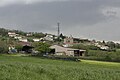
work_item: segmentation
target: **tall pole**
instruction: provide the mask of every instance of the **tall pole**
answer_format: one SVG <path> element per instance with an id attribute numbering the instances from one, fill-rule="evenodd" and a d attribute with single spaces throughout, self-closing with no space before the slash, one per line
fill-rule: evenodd
<path id="1" fill-rule="evenodd" d="M 58 39 L 60 35 L 60 23 L 58 23 Z"/>
<path id="2" fill-rule="evenodd" d="M 58 43 L 59 45 L 60 37 L 60 23 L 56 23 L 58 24 Z"/>

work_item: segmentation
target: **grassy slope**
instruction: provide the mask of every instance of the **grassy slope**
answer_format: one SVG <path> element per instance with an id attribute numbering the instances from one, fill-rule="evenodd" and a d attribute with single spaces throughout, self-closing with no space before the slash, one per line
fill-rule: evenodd
<path id="1" fill-rule="evenodd" d="M 82 62 L 63 61 L 55 60 L 43 59 L 31 57 L 27 57 L 13 56 L 0 56 L 0 80 L 119 80 L 120 78 L 120 63 L 117 63 L 101 62 L 85 60 L 80 61 Z"/>

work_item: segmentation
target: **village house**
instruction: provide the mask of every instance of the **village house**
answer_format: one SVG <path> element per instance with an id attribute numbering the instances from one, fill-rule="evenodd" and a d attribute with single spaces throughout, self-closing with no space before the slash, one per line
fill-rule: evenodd
<path id="1" fill-rule="evenodd" d="M 116 44 L 120 44 L 120 41 L 112 41 Z"/>
<path id="2" fill-rule="evenodd" d="M 28 39 L 24 38 L 20 39 L 19 40 L 19 41 L 24 42 L 28 42 Z"/>
<path id="3" fill-rule="evenodd" d="M 26 36 L 32 36 L 34 34 L 30 33 L 27 33 Z"/>
<path id="4" fill-rule="evenodd" d="M 104 50 L 108 50 L 110 48 L 107 46 L 101 46 L 100 49 Z"/>
<path id="5" fill-rule="evenodd" d="M 46 37 L 44 37 L 45 40 L 50 41 L 54 41 L 54 39 L 53 35 L 49 34 L 47 34 Z"/>
<path id="6" fill-rule="evenodd" d="M 62 46 L 66 47 L 69 47 L 73 45 L 74 41 L 73 37 L 71 35 L 70 37 L 66 37 L 64 40 L 64 45 Z"/>
<path id="7" fill-rule="evenodd" d="M 14 32 L 8 32 L 8 36 L 10 37 L 14 37 L 19 35 Z"/>
<path id="8" fill-rule="evenodd" d="M 79 44 L 80 43 L 80 39 L 76 38 L 73 38 L 71 35 L 70 37 L 66 37 L 64 40 L 64 45 L 62 46 L 66 47 L 70 47 L 74 45 L 72 44 Z"/>
<path id="9" fill-rule="evenodd" d="M 44 41 L 44 38 L 40 38 L 40 41 Z"/>
<path id="10" fill-rule="evenodd" d="M 16 36 L 13 38 L 18 39 L 22 39 L 22 37 L 20 36 Z"/>
<path id="11" fill-rule="evenodd" d="M 54 49 L 55 49 L 55 55 L 60 55 L 73 56 L 85 56 L 86 50 L 75 49 L 71 48 L 66 48 L 61 46 L 55 45 L 54 45 L 49 48 Z"/>
<path id="12" fill-rule="evenodd" d="M 33 39 L 34 42 L 39 42 L 41 40 L 39 39 Z"/>
<path id="13" fill-rule="evenodd" d="M 67 36 L 64 40 L 64 44 L 73 44 L 74 42 L 74 40 L 72 36 L 68 37 Z"/>
<path id="14" fill-rule="evenodd" d="M 103 45 L 98 44 L 100 43 L 94 43 L 94 45 L 98 47 L 102 50 L 108 50 L 109 48 L 110 47 Z"/>

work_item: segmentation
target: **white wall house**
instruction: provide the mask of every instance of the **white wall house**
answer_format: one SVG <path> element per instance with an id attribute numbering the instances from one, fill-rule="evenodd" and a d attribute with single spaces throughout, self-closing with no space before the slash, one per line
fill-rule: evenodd
<path id="1" fill-rule="evenodd" d="M 107 46 L 101 46 L 100 49 L 104 50 L 108 50 L 110 48 Z"/>
<path id="2" fill-rule="evenodd" d="M 98 44 L 100 43 L 96 43 L 95 46 L 96 46 L 103 50 L 108 50 L 110 48 L 108 46 L 100 45 Z"/>
<path id="3" fill-rule="evenodd" d="M 34 42 L 39 42 L 41 40 L 39 39 L 33 39 Z"/>
<path id="4" fill-rule="evenodd" d="M 22 39 L 22 37 L 20 36 L 16 36 L 13 38 L 18 39 Z"/>
<path id="5" fill-rule="evenodd" d="M 46 35 L 46 37 L 44 37 L 44 39 L 49 41 L 53 41 L 54 39 L 53 35 Z"/>
<path id="6" fill-rule="evenodd" d="M 15 37 L 17 34 L 14 32 L 8 32 L 9 37 Z"/>
<path id="7" fill-rule="evenodd" d="M 19 39 L 19 41 L 24 42 L 28 42 L 28 39 Z"/>
<path id="8" fill-rule="evenodd" d="M 32 36 L 34 34 L 30 33 L 27 33 L 26 36 Z"/>

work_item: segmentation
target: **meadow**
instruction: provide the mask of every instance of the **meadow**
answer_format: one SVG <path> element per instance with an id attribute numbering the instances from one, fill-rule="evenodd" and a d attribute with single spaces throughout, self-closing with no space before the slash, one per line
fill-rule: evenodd
<path id="1" fill-rule="evenodd" d="M 81 60 L 81 62 L 68 61 L 58 60 L 45 59 L 33 57 L 21 56 L 2 55 L 1 55 L 0 56 L 0 80 L 120 80 L 120 63 L 106 62 L 102 62 L 87 60 Z"/>

